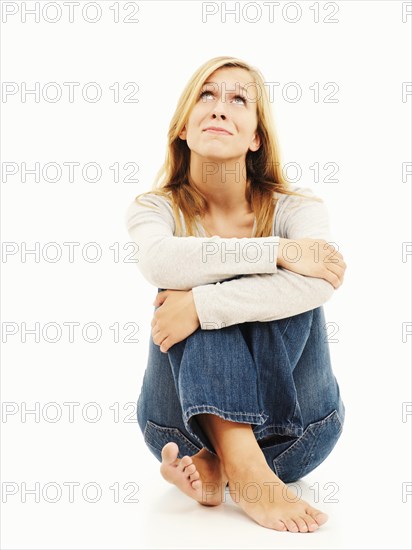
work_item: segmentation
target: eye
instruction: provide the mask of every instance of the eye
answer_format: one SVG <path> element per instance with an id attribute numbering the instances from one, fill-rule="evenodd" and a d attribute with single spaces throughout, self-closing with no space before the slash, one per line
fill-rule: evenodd
<path id="1" fill-rule="evenodd" d="M 236 99 L 241 99 L 244 104 L 246 104 L 246 98 L 242 97 L 244 96 L 237 95 L 233 98 Z"/>
<path id="2" fill-rule="evenodd" d="M 201 92 L 199 96 L 199 99 L 203 99 L 205 95 L 209 94 L 209 95 L 213 96 L 214 95 L 212 91 L 208 90 L 204 90 L 206 91 Z M 240 99 L 243 103 L 245 106 L 247 102 L 246 98 L 240 95 L 236 95 L 233 99 L 238 100 L 236 99 Z"/>
<path id="3" fill-rule="evenodd" d="M 202 92 L 201 93 L 199 97 L 200 99 L 204 99 L 203 98 L 205 95 L 206 94 L 214 95 L 213 94 L 211 91 L 207 90 L 206 90 Z"/>

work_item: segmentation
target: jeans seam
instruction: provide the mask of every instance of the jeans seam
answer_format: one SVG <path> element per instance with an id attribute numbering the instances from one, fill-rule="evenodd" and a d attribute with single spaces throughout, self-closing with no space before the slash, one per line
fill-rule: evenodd
<path id="1" fill-rule="evenodd" d="M 259 441 L 265 437 L 277 435 L 286 435 L 292 437 L 302 437 L 303 433 L 303 430 L 300 426 L 292 425 L 276 424 L 272 424 L 267 426 L 263 429 L 254 433 L 256 437 L 257 441 Z"/>
<path id="2" fill-rule="evenodd" d="M 237 419 L 234 419 L 233 416 L 240 415 L 243 417 L 243 422 L 248 424 L 255 423 L 259 425 L 264 424 L 268 417 L 269 416 L 263 413 L 258 414 L 254 413 L 247 413 L 241 412 L 235 413 L 227 411 L 223 411 L 212 405 L 195 405 L 187 408 L 183 413 L 183 418 L 185 426 L 188 432 L 192 434 L 194 438 L 198 440 L 200 444 L 213 454 L 217 453 L 211 449 L 207 443 L 202 441 L 198 435 L 193 430 L 189 424 L 190 418 L 197 414 L 206 413 L 210 412 L 226 420 L 242 422 Z"/>
<path id="3" fill-rule="evenodd" d="M 160 450 L 162 450 L 154 445 L 160 443 L 156 439 L 152 437 L 150 430 L 150 424 L 152 430 L 161 432 L 165 434 L 175 435 L 179 439 L 186 445 L 195 453 L 199 452 L 199 448 L 198 448 L 183 434 L 179 428 L 173 427 L 164 427 L 157 424 L 152 421 L 147 420 L 144 432 L 143 433 L 144 439 L 154 447 Z"/>
<path id="4" fill-rule="evenodd" d="M 221 415 L 226 415 L 230 417 L 236 416 L 240 416 L 245 419 L 245 423 L 250 423 L 249 418 L 252 418 L 258 420 L 258 422 L 251 422 L 261 425 L 267 420 L 268 416 L 263 411 L 260 413 L 251 413 L 227 411 L 223 411 L 223 410 L 211 405 L 195 405 L 187 408 L 184 412 L 184 417 L 186 422 L 188 422 L 189 418 L 195 414 L 212 412 L 216 411 L 216 415 L 226 420 L 232 420 L 232 418 L 227 418 Z"/>
<path id="5" fill-rule="evenodd" d="M 286 332 L 289 325 L 291 321 L 291 317 L 290 316 L 286 325 L 286 326 L 281 334 L 282 338 Z"/>
<path id="6" fill-rule="evenodd" d="M 332 416 L 336 413 L 336 409 L 332 410 L 327 416 L 320 420 L 309 424 L 304 431 L 297 441 L 295 441 L 292 445 L 282 452 L 280 456 L 284 457 L 288 455 L 299 443 L 303 443 L 307 438 L 310 433 L 314 434 L 313 430 L 313 426 L 316 425 L 316 431 L 324 424 L 329 421 Z M 275 457 L 278 458 L 280 457 Z"/>

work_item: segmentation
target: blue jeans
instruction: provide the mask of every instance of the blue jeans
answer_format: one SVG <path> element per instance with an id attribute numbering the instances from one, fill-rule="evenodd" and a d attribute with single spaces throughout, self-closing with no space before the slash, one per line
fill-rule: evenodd
<path id="1" fill-rule="evenodd" d="M 215 449 L 196 420 L 197 414 L 210 413 L 230 421 L 251 424 L 254 434 L 270 468 L 284 483 L 290 483 L 306 475 L 320 464 L 331 452 L 342 432 L 345 412 L 336 377 L 332 373 L 323 306 L 304 313 L 276 321 L 242 323 L 215 330 L 203 330 L 199 328 L 187 338 L 173 346 L 164 354 L 150 337 L 148 362 L 137 404 L 137 419 L 146 444 L 157 459 L 161 461 L 161 450 L 166 443 L 173 441 L 179 445 L 179 457 L 196 454 L 204 447 L 216 455 Z"/>

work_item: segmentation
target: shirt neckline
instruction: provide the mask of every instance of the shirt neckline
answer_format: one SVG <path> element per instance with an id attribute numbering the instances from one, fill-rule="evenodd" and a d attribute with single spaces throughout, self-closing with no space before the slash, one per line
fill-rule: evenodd
<path id="1" fill-rule="evenodd" d="M 199 219 L 197 219 L 196 222 L 198 230 L 198 231 L 200 234 L 200 236 L 207 238 L 211 238 L 219 235 L 213 235 L 210 237 L 207 235 L 205 229 L 201 223 Z M 252 230 L 252 236 L 247 238 L 254 238 L 257 223 L 256 222 L 256 215 L 254 218 L 254 222 Z"/>

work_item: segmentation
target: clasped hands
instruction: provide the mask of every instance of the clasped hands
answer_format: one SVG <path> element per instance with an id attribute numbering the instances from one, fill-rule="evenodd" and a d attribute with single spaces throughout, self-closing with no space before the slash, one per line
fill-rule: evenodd
<path id="1" fill-rule="evenodd" d="M 158 293 L 153 305 L 158 308 L 155 312 L 151 324 L 153 341 L 156 345 L 160 345 L 160 351 L 165 353 L 175 344 L 183 340 L 198 329 L 200 324 L 194 302 L 192 290 L 187 291 L 181 290 L 166 290 Z"/>

